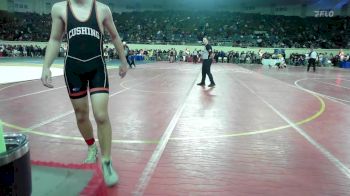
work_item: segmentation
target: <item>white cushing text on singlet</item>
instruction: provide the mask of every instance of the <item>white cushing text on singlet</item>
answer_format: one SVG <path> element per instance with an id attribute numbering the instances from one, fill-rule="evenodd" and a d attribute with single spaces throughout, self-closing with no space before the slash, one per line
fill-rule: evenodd
<path id="1" fill-rule="evenodd" d="M 70 39 L 75 36 L 78 35 L 88 35 L 98 38 L 96 39 L 100 39 L 100 35 L 99 32 L 94 29 L 87 27 L 77 27 L 72 29 L 71 29 L 68 34 L 68 38 Z"/>

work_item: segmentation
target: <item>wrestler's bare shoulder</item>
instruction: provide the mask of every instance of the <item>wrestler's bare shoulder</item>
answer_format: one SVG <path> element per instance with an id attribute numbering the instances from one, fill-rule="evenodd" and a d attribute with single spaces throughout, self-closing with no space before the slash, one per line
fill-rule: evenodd
<path id="1" fill-rule="evenodd" d="M 55 3 L 54 3 L 52 7 L 52 14 L 56 14 L 60 16 L 65 16 L 66 12 L 67 5 L 67 1 L 63 1 Z"/>
<path id="2" fill-rule="evenodd" d="M 55 10 L 64 8 L 65 9 L 67 5 L 67 1 L 62 1 L 60 2 L 54 3 L 52 7 L 52 10 Z"/>
<path id="3" fill-rule="evenodd" d="M 110 11 L 110 10 L 109 6 L 103 3 L 96 1 L 96 6 L 98 10 L 99 11 L 103 13 L 107 12 L 105 11 Z"/>

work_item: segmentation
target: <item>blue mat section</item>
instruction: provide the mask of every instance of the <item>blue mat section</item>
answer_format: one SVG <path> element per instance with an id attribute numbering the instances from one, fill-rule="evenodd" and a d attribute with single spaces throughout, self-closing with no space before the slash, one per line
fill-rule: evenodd
<path id="1" fill-rule="evenodd" d="M 42 65 L 44 60 L 43 58 L 35 57 L 32 58 L 28 57 L 1 57 L 0 59 L 0 63 L 12 62 L 19 63 L 33 64 Z M 62 66 L 64 62 L 64 58 L 56 58 L 54 62 L 54 64 L 62 64 Z"/>

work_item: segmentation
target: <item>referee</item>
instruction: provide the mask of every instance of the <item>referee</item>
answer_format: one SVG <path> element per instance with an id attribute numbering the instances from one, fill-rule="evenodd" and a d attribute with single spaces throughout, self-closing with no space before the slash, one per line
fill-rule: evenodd
<path id="1" fill-rule="evenodd" d="M 205 85 L 206 76 L 207 74 L 210 80 L 210 85 L 207 86 L 210 87 L 215 87 L 216 84 L 215 83 L 213 77 L 211 73 L 212 55 L 212 49 L 211 44 L 210 46 L 208 40 L 205 36 L 203 39 L 203 43 L 205 44 L 204 52 L 203 50 L 201 57 L 202 56 L 203 63 L 202 64 L 202 78 L 201 82 L 196 85 L 202 86 L 206 86 Z"/>
<path id="2" fill-rule="evenodd" d="M 316 63 L 317 57 L 318 55 L 316 51 L 315 52 L 313 47 L 311 47 L 310 50 L 308 63 L 307 72 L 309 72 L 311 65 L 313 68 L 314 73 L 316 70 Z"/>

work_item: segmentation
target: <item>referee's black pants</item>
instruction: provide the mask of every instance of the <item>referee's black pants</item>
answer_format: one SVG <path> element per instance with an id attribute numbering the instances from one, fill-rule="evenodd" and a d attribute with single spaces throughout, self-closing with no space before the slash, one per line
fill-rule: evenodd
<path id="1" fill-rule="evenodd" d="M 128 65 L 129 63 L 129 68 L 133 68 L 132 67 L 133 64 L 135 68 L 136 67 L 134 59 L 134 56 L 128 55 L 127 54 L 126 58 Z M 131 56 L 131 60 L 130 58 Z"/>
<path id="2" fill-rule="evenodd" d="M 126 57 L 127 62 L 129 66 L 131 66 L 131 62 L 129 58 L 130 55 L 126 55 L 125 57 Z"/>
<path id="3" fill-rule="evenodd" d="M 204 84 L 205 84 L 206 76 L 207 74 L 210 80 L 211 84 L 212 84 L 216 85 L 215 84 L 213 77 L 211 73 L 211 69 L 212 59 L 203 59 L 202 68 L 202 78 L 201 83 Z"/>
<path id="4" fill-rule="evenodd" d="M 312 58 L 310 58 L 308 62 L 307 72 L 308 70 L 309 72 L 310 67 L 313 66 L 313 70 L 315 73 L 316 67 L 316 59 Z"/>

